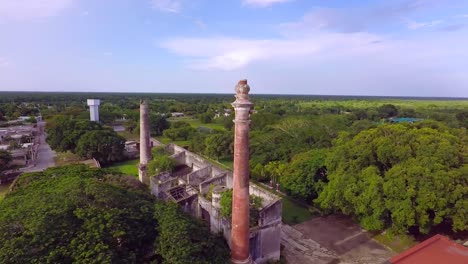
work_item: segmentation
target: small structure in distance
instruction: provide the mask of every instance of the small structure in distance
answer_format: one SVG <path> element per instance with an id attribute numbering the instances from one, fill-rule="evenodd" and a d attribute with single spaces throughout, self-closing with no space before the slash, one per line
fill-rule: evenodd
<path id="1" fill-rule="evenodd" d="M 88 99 L 87 102 L 88 107 L 89 105 L 90 111 L 90 121 L 100 122 L 99 121 L 99 112 L 100 100 L 98 99 Z"/>

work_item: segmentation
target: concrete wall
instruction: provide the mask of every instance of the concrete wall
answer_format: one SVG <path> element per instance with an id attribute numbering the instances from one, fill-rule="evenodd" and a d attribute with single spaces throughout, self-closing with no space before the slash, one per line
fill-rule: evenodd
<path id="1" fill-rule="evenodd" d="M 281 224 L 271 226 L 251 229 L 250 234 L 250 252 L 252 259 L 254 259 L 256 264 L 261 264 L 266 263 L 269 261 L 278 261 L 280 258 L 280 245 L 281 237 L 280 239 L 281 229 Z"/>
<path id="2" fill-rule="evenodd" d="M 170 173 L 166 172 L 164 172 L 156 176 L 150 178 L 150 186 L 151 194 L 159 198 L 160 199 L 164 199 L 164 193 L 171 188 L 177 185 L 178 185 L 178 179 L 176 178 L 172 178 Z"/>
<path id="3" fill-rule="evenodd" d="M 220 174 L 224 174 L 228 172 L 227 171 L 216 166 L 211 166 L 212 168 L 212 177 L 219 176 Z"/>
<path id="4" fill-rule="evenodd" d="M 262 198 L 262 205 L 263 207 L 267 206 L 280 198 L 273 194 L 268 191 L 263 189 L 257 185 L 251 182 L 249 186 L 249 193 L 252 195 L 254 195 Z"/>
<path id="5" fill-rule="evenodd" d="M 212 164 L 208 162 L 203 158 L 179 146 L 172 144 L 170 144 L 166 146 L 166 150 L 170 153 L 175 154 L 184 153 L 185 159 L 182 163 L 186 165 L 193 168 L 194 171 L 204 168 L 208 166 L 212 166 Z"/>
<path id="6" fill-rule="evenodd" d="M 198 185 L 202 182 L 211 177 L 211 166 L 207 166 L 207 167 L 194 171 L 188 174 L 187 175 L 187 182 L 191 185 Z"/>
<path id="7" fill-rule="evenodd" d="M 225 174 L 221 174 L 220 176 L 212 178 L 210 178 L 199 184 L 199 191 L 201 194 L 205 194 L 209 189 L 212 184 L 216 186 L 226 186 L 226 176 Z"/>
<path id="8" fill-rule="evenodd" d="M 198 195 L 196 194 L 194 194 L 181 201 L 178 202 L 178 204 L 182 207 L 184 212 L 194 215 L 195 213 L 198 209 L 198 203 L 199 205 L 198 199 Z"/>
<path id="9" fill-rule="evenodd" d="M 282 200 L 277 200 L 275 201 L 269 205 L 263 208 L 259 211 L 259 226 L 266 226 L 274 224 L 280 224 L 282 221 Z"/>
<path id="10" fill-rule="evenodd" d="M 178 152 L 180 153 L 175 153 L 170 156 L 170 158 L 173 158 L 176 162 L 178 165 L 185 164 L 185 152 Z"/>

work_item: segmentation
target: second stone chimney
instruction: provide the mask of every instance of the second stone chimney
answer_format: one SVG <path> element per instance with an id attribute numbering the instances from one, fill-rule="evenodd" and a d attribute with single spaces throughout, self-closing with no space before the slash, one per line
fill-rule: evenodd
<path id="1" fill-rule="evenodd" d="M 150 135 L 149 114 L 149 109 L 148 104 L 145 100 L 140 103 L 140 162 L 138 167 L 139 171 L 139 180 L 143 183 L 149 185 L 149 178 L 147 169 L 148 163 L 151 159 Z"/>

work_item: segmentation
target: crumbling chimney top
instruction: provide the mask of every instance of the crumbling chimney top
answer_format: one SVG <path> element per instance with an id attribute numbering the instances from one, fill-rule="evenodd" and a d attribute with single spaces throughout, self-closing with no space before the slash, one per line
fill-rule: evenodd
<path id="1" fill-rule="evenodd" d="M 236 93 L 236 97 L 239 99 L 248 99 L 248 95 L 250 90 L 250 88 L 248 84 L 246 79 L 244 79 L 239 81 L 235 88 Z"/>

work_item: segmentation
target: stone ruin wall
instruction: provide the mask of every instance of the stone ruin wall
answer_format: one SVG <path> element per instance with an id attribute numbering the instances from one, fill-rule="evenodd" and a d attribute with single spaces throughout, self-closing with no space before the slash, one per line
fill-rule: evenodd
<path id="1" fill-rule="evenodd" d="M 201 157 L 179 146 L 172 144 L 168 144 L 165 148 L 167 152 L 172 153 L 171 157 L 175 159 L 178 165 L 185 165 L 192 168 L 192 172 L 188 174 L 184 180 L 179 179 L 179 184 L 188 183 L 197 185 L 198 196 L 191 197 L 189 202 L 184 200 L 181 204 L 185 211 L 205 220 L 210 224 L 210 228 L 213 233 L 222 232 L 230 246 L 231 226 L 229 220 L 218 216 L 220 211 L 211 203 L 213 202 L 206 199 L 203 195 L 207 193 L 211 185 L 220 186 L 225 186 L 228 188 L 232 188 L 233 175 L 231 171 L 224 170 L 212 164 Z M 263 189 L 254 183 L 250 183 L 249 193 L 262 198 L 262 207 L 259 212 L 259 225 L 250 229 L 250 250 L 252 258 L 258 264 L 266 263 L 270 260 L 279 260 L 280 256 L 280 240 L 282 217 L 282 200 L 277 196 Z M 163 192 L 174 186 L 178 179 L 170 177 L 166 174 L 162 172 L 161 176 L 167 180 L 156 182 L 156 177 L 152 177 L 151 182 L 151 189 L 153 194 Z M 207 212 L 209 216 L 203 215 Z"/>

